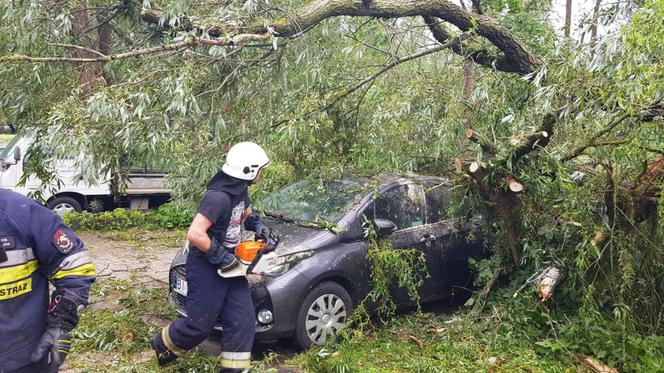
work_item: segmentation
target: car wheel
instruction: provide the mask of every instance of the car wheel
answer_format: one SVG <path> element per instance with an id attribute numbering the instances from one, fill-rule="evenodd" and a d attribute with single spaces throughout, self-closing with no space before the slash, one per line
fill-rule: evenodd
<path id="1" fill-rule="evenodd" d="M 61 196 L 52 199 L 46 206 L 61 216 L 68 212 L 81 212 L 82 210 L 81 204 L 73 198 L 69 197 Z"/>
<path id="2" fill-rule="evenodd" d="M 324 344 L 335 339 L 340 331 L 346 324 L 348 318 L 353 310 L 353 306 L 351 298 L 347 291 L 340 285 L 334 282 L 325 282 L 318 285 L 307 294 L 300 308 L 296 322 L 295 339 L 295 343 L 304 350 L 313 344 L 320 345 Z"/>

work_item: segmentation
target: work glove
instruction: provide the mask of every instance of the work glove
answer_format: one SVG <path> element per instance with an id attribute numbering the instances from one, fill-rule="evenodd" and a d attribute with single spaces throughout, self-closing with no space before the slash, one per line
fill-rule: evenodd
<path id="1" fill-rule="evenodd" d="M 259 215 L 255 212 L 252 212 L 245 220 L 244 225 L 245 229 L 255 232 L 255 239 L 262 239 L 267 241 L 269 237 L 270 230 L 267 226 L 261 219 Z"/>
<path id="2" fill-rule="evenodd" d="M 59 328 L 48 328 L 42 336 L 37 348 L 33 353 L 31 357 L 32 362 L 37 363 L 47 356 L 43 370 L 46 373 L 54 373 L 58 372 L 60 366 L 63 362 L 70 350 L 72 338 L 70 332 Z"/>
<path id="3" fill-rule="evenodd" d="M 52 295 L 52 300 L 48 310 L 47 319 L 47 329 L 42 335 L 41 339 L 31 357 L 31 361 L 35 363 L 39 362 L 46 358 L 43 372 L 50 373 L 54 373 L 58 371 L 66 356 L 69 353 L 71 345 L 71 332 L 77 324 L 79 319 L 79 314 L 85 307 L 87 303 L 84 299 L 72 293 L 62 290 L 55 290 Z"/>
<path id="4" fill-rule="evenodd" d="M 235 267 L 240 263 L 236 256 L 225 249 L 217 240 L 213 238 L 208 252 L 205 254 L 207 261 L 216 266 L 223 272 L 227 271 Z"/>

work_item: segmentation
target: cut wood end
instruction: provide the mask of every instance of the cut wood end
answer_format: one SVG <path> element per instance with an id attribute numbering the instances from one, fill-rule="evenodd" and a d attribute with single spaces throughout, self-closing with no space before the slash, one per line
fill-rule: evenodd
<path id="1" fill-rule="evenodd" d="M 469 170 L 471 173 L 475 173 L 479 170 L 480 166 L 479 162 L 475 161 L 474 161 L 470 164 L 469 169 Z"/>
<path id="2" fill-rule="evenodd" d="M 510 175 L 506 177 L 507 184 L 509 188 L 512 192 L 517 193 L 522 192 L 524 189 L 523 185 L 514 178 L 514 177 Z"/>
<path id="3" fill-rule="evenodd" d="M 474 132 L 472 128 L 467 128 L 467 130 L 465 132 L 465 136 L 469 139 L 473 137 Z"/>
<path id="4" fill-rule="evenodd" d="M 454 161 L 455 169 L 457 173 L 461 173 L 463 168 L 462 167 L 462 163 L 460 159 L 459 158 L 455 158 Z"/>
<path id="5" fill-rule="evenodd" d="M 604 232 L 601 230 L 597 230 L 592 240 L 590 241 L 593 246 L 596 246 L 603 241 L 604 236 Z"/>
<path id="6" fill-rule="evenodd" d="M 590 368 L 595 372 L 600 373 L 620 373 L 616 368 L 612 368 L 608 366 L 596 359 L 585 355 L 579 354 L 579 357 L 582 363 Z"/>
<path id="7" fill-rule="evenodd" d="M 540 282 L 538 283 L 539 297 L 542 301 L 546 301 L 552 297 L 555 288 L 562 277 L 562 272 L 558 268 L 554 267 L 549 267 L 542 273 Z"/>
<path id="8" fill-rule="evenodd" d="M 520 183 L 516 181 L 513 181 L 509 183 L 509 188 L 512 192 L 517 193 L 522 192 L 524 189 L 523 185 Z"/>

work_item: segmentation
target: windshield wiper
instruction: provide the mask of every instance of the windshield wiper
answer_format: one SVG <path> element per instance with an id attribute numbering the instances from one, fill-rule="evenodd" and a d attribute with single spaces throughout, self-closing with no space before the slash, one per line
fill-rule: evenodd
<path id="1" fill-rule="evenodd" d="M 266 216 L 270 217 L 275 218 L 284 222 L 291 223 L 295 223 L 295 219 L 289 218 L 284 214 L 275 213 L 266 211 L 263 211 L 263 214 Z"/>

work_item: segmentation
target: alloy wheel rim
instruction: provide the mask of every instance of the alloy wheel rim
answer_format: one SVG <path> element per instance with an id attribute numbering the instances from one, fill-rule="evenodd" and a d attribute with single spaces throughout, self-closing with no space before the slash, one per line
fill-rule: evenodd
<path id="1" fill-rule="evenodd" d="M 58 203 L 53 209 L 54 212 L 61 216 L 65 213 L 68 212 L 74 212 L 75 208 L 70 204 L 66 203 Z"/>
<path id="2" fill-rule="evenodd" d="M 330 340 L 334 340 L 345 324 L 347 315 L 346 305 L 342 299 L 335 294 L 323 294 L 316 299 L 309 307 L 305 321 L 306 332 L 309 339 L 315 344 L 323 344 Z"/>

